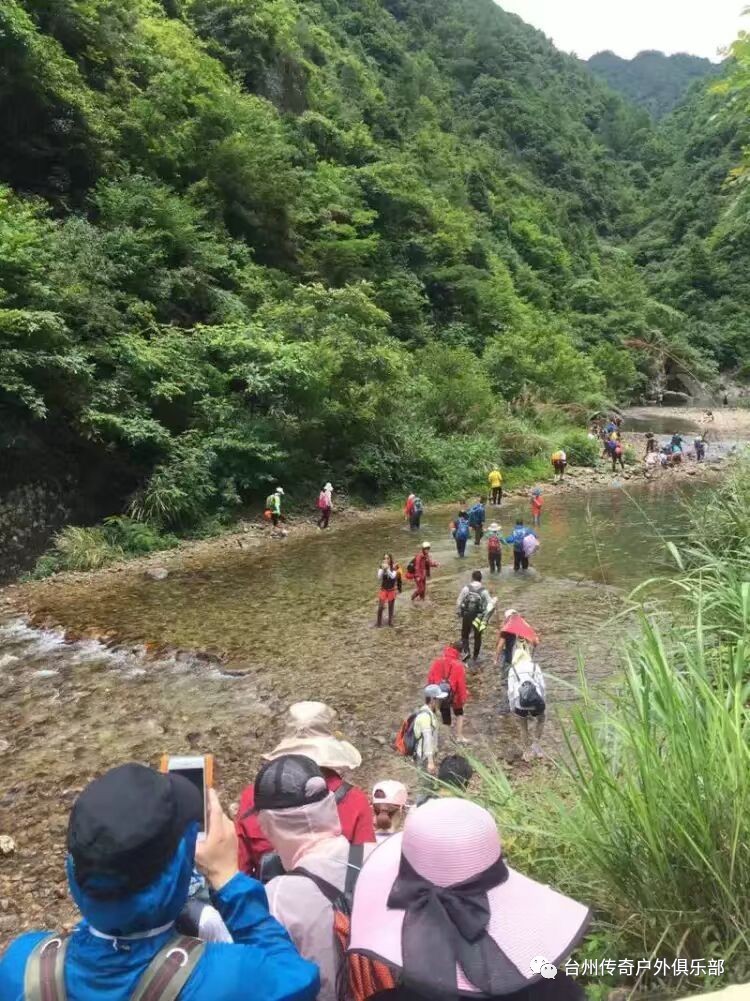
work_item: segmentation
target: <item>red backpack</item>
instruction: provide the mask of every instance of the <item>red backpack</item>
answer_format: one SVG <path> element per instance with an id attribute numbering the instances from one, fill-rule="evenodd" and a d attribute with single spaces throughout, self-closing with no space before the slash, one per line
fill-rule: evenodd
<path id="1" fill-rule="evenodd" d="M 488 539 L 488 552 L 496 552 L 500 550 L 500 541 L 499 536 L 495 534 L 491 534 Z"/>

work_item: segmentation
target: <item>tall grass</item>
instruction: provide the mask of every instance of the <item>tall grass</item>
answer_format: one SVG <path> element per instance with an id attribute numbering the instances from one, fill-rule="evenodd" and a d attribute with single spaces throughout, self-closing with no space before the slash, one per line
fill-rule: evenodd
<path id="1" fill-rule="evenodd" d="M 557 775 L 542 787 L 528 783 L 513 789 L 495 768 L 482 768 L 484 797 L 506 835 L 510 861 L 595 907 L 595 941 L 608 943 L 597 958 L 637 957 L 723 959 L 729 980 L 750 980 L 750 559 L 750 539 L 737 528 L 750 510 L 750 475 L 743 468 L 707 504 L 712 531 L 696 516 L 696 531 L 684 551 L 672 550 L 681 572 L 671 583 L 671 598 L 664 598 L 664 581 L 660 582 L 661 603 L 640 612 L 636 634 L 623 644 L 621 673 L 608 691 L 588 687 L 583 666 L 580 675 L 581 701 L 566 728 L 567 756 Z M 679 987 L 704 985 L 687 981 Z"/>

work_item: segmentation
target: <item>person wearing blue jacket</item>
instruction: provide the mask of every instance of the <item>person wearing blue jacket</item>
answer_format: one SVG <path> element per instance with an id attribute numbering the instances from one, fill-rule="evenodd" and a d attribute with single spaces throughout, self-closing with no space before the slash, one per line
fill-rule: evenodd
<path id="1" fill-rule="evenodd" d="M 514 529 L 510 536 L 502 540 L 507 544 L 512 544 L 514 551 L 514 571 L 526 570 L 529 566 L 529 561 L 524 551 L 524 539 L 528 536 L 538 537 L 532 529 L 528 528 L 524 525 L 523 519 L 517 519 Z"/>
<path id="2" fill-rule="evenodd" d="M 234 939 L 233 944 L 208 942 L 178 996 L 181 1001 L 314 1001 L 320 984 L 317 966 L 301 958 L 284 928 L 270 915 L 264 886 L 238 870 L 235 826 L 222 810 L 215 792 L 210 790 L 209 830 L 206 838 L 195 846 L 203 813 L 202 796 L 196 787 L 180 775 L 159 773 L 136 763 L 116 767 L 91 783 L 74 803 L 68 830 L 67 871 L 70 891 L 84 918 L 68 939 L 64 963 L 64 984 L 67 1001 L 128 1001 L 153 958 L 175 937 L 174 925 L 187 899 L 194 860 L 211 886 L 211 899 Z M 49 936 L 44 932 L 29 932 L 12 941 L 0 961 L 0 1000 L 24 1001 L 26 963 L 37 945 Z"/>
<path id="3" fill-rule="evenodd" d="M 470 533 L 470 525 L 466 511 L 460 511 L 452 533 L 456 544 L 457 554 L 459 558 L 464 558 L 467 543 Z"/>
<path id="4" fill-rule="evenodd" d="M 474 530 L 475 538 L 475 545 L 479 547 L 483 534 L 483 528 L 486 517 L 485 504 L 485 497 L 479 497 L 476 503 L 470 509 L 468 513 L 469 523 L 470 527 Z"/>

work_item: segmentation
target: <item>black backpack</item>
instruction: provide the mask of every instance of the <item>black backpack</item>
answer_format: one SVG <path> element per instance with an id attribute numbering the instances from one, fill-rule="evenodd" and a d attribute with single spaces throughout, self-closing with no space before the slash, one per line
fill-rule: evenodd
<path id="1" fill-rule="evenodd" d="M 407 564 L 407 573 L 413 575 L 416 571 L 416 556 Z"/>
<path id="2" fill-rule="evenodd" d="M 461 612 L 463 617 L 470 617 L 474 619 L 481 613 L 483 605 L 483 599 L 480 593 L 472 589 L 468 593 L 461 602 Z"/>
<path id="3" fill-rule="evenodd" d="M 520 685 L 519 696 L 519 705 L 522 709 L 541 713 L 545 711 L 546 705 L 545 701 L 534 683 L 530 680 L 526 680 Z"/>

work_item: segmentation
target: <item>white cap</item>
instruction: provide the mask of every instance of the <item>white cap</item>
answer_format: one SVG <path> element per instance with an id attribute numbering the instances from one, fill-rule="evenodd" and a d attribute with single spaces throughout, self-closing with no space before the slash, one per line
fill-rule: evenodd
<path id="1" fill-rule="evenodd" d="M 427 541 L 423 541 L 422 544 L 422 548 L 431 548 L 431 543 Z"/>
<path id="2" fill-rule="evenodd" d="M 424 692 L 425 699 L 428 700 L 434 698 L 439 700 L 447 698 L 449 693 L 437 684 L 430 684 L 425 687 Z"/>
<path id="3" fill-rule="evenodd" d="M 323 489 L 327 491 L 329 490 L 332 491 L 333 487 L 331 483 L 327 482 L 324 487 Z"/>
<path id="4" fill-rule="evenodd" d="M 275 491 L 276 493 L 280 495 L 284 495 L 284 491 L 282 487 L 278 486 Z"/>
<path id="5" fill-rule="evenodd" d="M 383 804 L 396 806 L 401 808 L 406 805 L 408 798 L 408 792 L 407 788 L 403 783 L 393 780 L 385 780 L 375 784 L 372 793 L 372 799 L 373 805 Z"/>
<path id="6" fill-rule="evenodd" d="M 514 608 L 510 608 L 505 610 L 504 615 L 504 619 L 506 620 L 510 618 L 514 615 L 519 614 Z"/>

